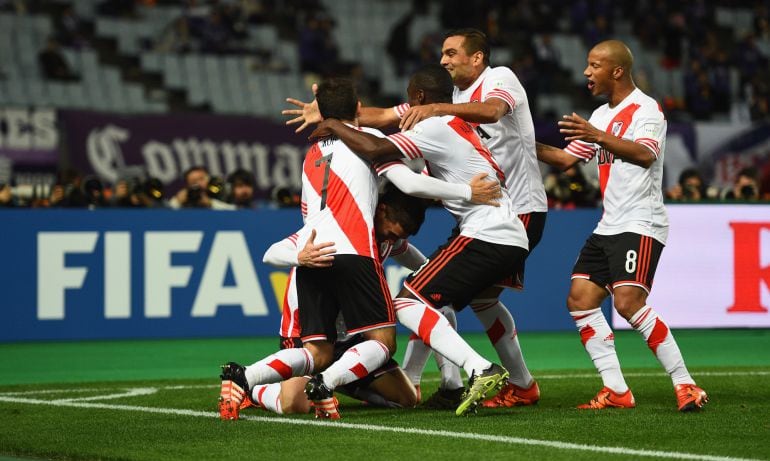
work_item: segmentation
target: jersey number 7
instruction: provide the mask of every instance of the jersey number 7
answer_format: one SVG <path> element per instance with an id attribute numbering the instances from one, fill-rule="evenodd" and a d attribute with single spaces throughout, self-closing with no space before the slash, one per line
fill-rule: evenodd
<path id="1" fill-rule="evenodd" d="M 327 190 L 329 179 L 330 165 L 332 160 L 333 154 L 331 153 L 328 155 L 322 157 L 315 161 L 314 165 L 319 168 L 323 163 L 324 167 L 324 173 L 321 196 L 321 201 L 320 210 L 326 209 L 327 195 Z"/>

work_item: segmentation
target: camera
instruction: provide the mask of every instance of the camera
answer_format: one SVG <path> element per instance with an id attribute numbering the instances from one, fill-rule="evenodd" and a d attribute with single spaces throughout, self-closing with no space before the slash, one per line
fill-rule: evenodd
<path id="1" fill-rule="evenodd" d="M 682 190 L 682 194 L 684 198 L 689 199 L 699 198 L 700 194 L 699 193 L 698 187 L 694 185 L 686 185 Z"/>
<path id="2" fill-rule="evenodd" d="M 746 199 L 753 199 L 757 197 L 757 189 L 752 185 L 744 185 L 740 190 L 741 198 Z"/>
<path id="3" fill-rule="evenodd" d="M 221 178 L 217 177 L 212 177 L 208 182 L 207 187 L 202 187 L 196 184 L 187 187 L 187 199 L 185 205 L 187 207 L 203 207 L 208 206 L 203 203 L 204 195 L 211 199 L 221 200 L 226 194 L 226 190 L 225 185 Z"/>

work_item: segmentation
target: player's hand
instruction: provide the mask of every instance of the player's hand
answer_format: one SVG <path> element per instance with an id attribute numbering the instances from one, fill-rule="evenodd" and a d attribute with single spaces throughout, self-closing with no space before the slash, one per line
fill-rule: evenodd
<path id="1" fill-rule="evenodd" d="M 412 106 L 405 113 L 399 124 L 399 127 L 403 132 L 411 129 L 418 123 L 424 119 L 440 115 L 437 110 L 437 106 L 434 104 L 426 104 L 428 105 Z"/>
<path id="2" fill-rule="evenodd" d="M 596 143 L 601 144 L 601 141 L 606 133 L 598 129 L 592 125 L 586 120 L 573 112 L 571 115 L 564 115 L 563 120 L 558 122 L 560 128 L 560 132 L 564 134 L 566 141 L 580 140 L 589 143 Z"/>
<path id="3" fill-rule="evenodd" d="M 472 191 L 471 202 L 476 204 L 489 205 L 499 207 L 500 205 L 498 201 L 502 196 L 502 191 L 499 181 L 487 179 L 488 173 L 480 173 L 473 177 L 469 184 Z"/>
<path id="4" fill-rule="evenodd" d="M 334 119 L 328 119 L 320 122 L 309 136 L 308 139 L 313 140 L 329 136 L 333 134 L 333 127 L 338 121 Z"/>
<path id="5" fill-rule="evenodd" d="M 298 262 L 300 266 L 314 268 L 330 267 L 332 265 L 334 258 L 333 254 L 337 252 L 334 247 L 334 242 L 326 242 L 317 244 L 313 243 L 316 236 L 316 230 L 313 229 L 309 238 L 304 247 L 298 254 Z"/>
<path id="6" fill-rule="evenodd" d="M 299 108 L 300 109 L 286 109 L 282 111 L 282 115 L 292 115 L 296 117 L 287 121 L 285 125 L 301 124 L 294 132 L 298 133 L 305 129 L 308 125 L 321 122 L 323 118 L 320 113 L 317 102 L 314 98 L 313 102 L 308 103 L 292 98 L 287 98 L 286 101 L 291 104 Z M 317 93 L 318 86 L 315 82 L 311 87 L 314 95 Z"/>

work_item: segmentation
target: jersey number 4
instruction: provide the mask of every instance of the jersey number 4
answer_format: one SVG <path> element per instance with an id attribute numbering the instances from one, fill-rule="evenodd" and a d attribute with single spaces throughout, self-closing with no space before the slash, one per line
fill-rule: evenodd
<path id="1" fill-rule="evenodd" d="M 321 199 L 320 210 L 326 209 L 327 195 L 327 191 L 329 180 L 330 166 L 332 159 L 333 154 L 330 153 L 329 155 L 321 157 L 314 163 L 316 167 L 324 166 L 324 171 L 322 187 L 321 195 Z"/>

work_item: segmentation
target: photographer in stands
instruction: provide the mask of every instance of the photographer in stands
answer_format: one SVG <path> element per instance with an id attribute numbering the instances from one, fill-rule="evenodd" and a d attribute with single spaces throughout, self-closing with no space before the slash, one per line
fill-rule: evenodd
<path id="1" fill-rule="evenodd" d="M 730 201 L 758 201 L 760 196 L 759 179 L 759 174 L 757 169 L 752 167 L 746 167 L 739 171 L 732 188 L 730 188 L 723 192 L 723 199 Z"/>
<path id="2" fill-rule="evenodd" d="M 174 209 L 185 208 L 206 208 L 216 210 L 235 210 L 236 206 L 223 201 L 219 198 L 223 192 L 224 188 L 220 180 L 212 180 L 207 169 L 203 166 L 193 166 L 186 171 L 184 175 L 184 179 L 186 187 L 178 192 L 169 202 L 169 206 Z"/>
<path id="3" fill-rule="evenodd" d="M 228 182 L 230 193 L 228 202 L 240 209 L 251 209 L 255 208 L 254 198 L 255 186 L 255 180 L 253 174 L 244 169 L 237 169 L 228 176 Z"/>
<path id="4" fill-rule="evenodd" d="M 121 179 L 115 184 L 114 193 L 112 199 L 112 206 L 119 207 L 160 208 L 166 208 L 167 206 L 163 199 L 164 193 L 164 187 L 162 183 L 159 179 L 150 177 L 145 180 L 137 176 Z"/>

